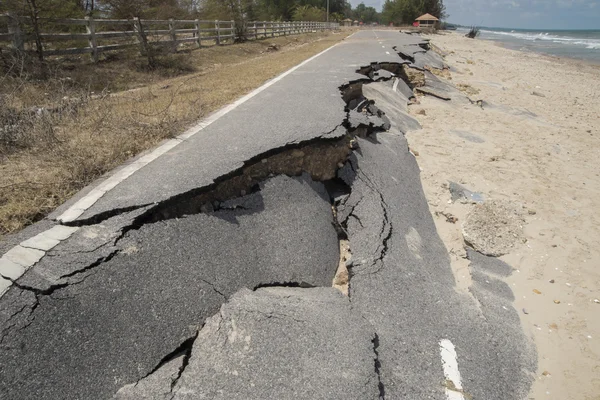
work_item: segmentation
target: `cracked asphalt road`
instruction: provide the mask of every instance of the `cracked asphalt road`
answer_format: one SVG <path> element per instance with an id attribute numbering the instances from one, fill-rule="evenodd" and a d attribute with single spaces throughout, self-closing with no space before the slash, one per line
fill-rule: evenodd
<path id="1" fill-rule="evenodd" d="M 447 252 L 437 234 L 422 191 L 417 165 L 402 134 L 420 126 L 406 111 L 412 84 L 399 78 L 402 63 L 417 69 L 443 67 L 443 61 L 418 37 L 390 31 L 362 31 L 295 70 L 127 178 L 97 201 L 74 222 L 82 227 L 51 250 L 12 285 L 0 300 L 0 399 L 266 399 L 520 399 L 526 396 L 535 366 L 535 350 L 521 330 L 509 287 L 503 280 L 511 267 L 474 252 L 469 252 L 474 283 L 470 295 L 457 293 Z M 348 239 L 352 255 L 349 298 L 330 287 L 339 262 L 339 239 Z M 281 153 L 316 164 L 310 171 L 263 174 Z M 427 72 L 425 88 L 462 106 L 470 106 L 469 100 Z M 234 198 L 202 197 L 209 190 L 228 192 L 240 186 Z M 325 164 L 314 161 L 315 145 L 329 157 L 344 157 Z M 85 192 L 56 212 L 55 217 L 84 196 Z M 177 206 L 204 198 L 195 208 Z M 240 185 L 246 177 L 252 184 Z"/>

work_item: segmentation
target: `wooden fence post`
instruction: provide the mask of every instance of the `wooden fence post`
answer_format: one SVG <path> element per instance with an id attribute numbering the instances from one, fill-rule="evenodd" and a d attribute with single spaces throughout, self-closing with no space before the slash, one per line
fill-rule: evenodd
<path id="1" fill-rule="evenodd" d="M 172 43 L 171 48 L 172 52 L 177 52 L 177 35 L 175 27 L 175 23 L 173 18 L 170 18 L 168 23 L 169 31 L 170 38 Z"/>
<path id="2" fill-rule="evenodd" d="M 235 23 L 235 20 L 231 20 L 231 29 L 230 33 L 231 37 L 231 43 L 234 43 L 236 40 L 237 35 Z"/>
<path id="3" fill-rule="evenodd" d="M 220 25 L 218 20 L 215 20 L 216 39 L 216 45 L 220 45 Z"/>
<path id="4" fill-rule="evenodd" d="M 12 47 L 19 51 L 24 51 L 24 42 L 22 32 L 20 28 L 18 17 L 15 13 L 8 13 L 8 29 L 10 34 L 12 34 Z"/>
<path id="5" fill-rule="evenodd" d="M 88 35 L 88 42 L 89 46 L 92 50 L 91 57 L 93 62 L 96 63 L 98 62 L 98 55 L 96 35 L 96 29 L 95 22 L 93 17 L 85 16 L 86 24 L 86 31 Z"/>
<path id="6" fill-rule="evenodd" d="M 196 38 L 196 43 L 199 48 L 201 47 L 201 36 L 200 23 L 199 19 L 197 19 L 195 20 Z"/>

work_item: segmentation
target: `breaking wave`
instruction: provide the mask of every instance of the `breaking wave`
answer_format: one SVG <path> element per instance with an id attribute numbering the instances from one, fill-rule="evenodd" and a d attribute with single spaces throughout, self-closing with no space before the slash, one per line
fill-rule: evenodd
<path id="1" fill-rule="evenodd" d="M 567 34 L 563 35 L 558 34 L 555 32 L 532 32 L 502 31 L 488 30 L 482 29 L 481 32 L 492 35 L 508 36 L 519 39 L 529 41 L 542 41 L 568 45 L 583 46 L 588 49 L 596 50 L 600 50 L 600 32 L 580 33 L 591 35 L 595 33 L 599 38 L 594 38 L 574 37 Z"/>

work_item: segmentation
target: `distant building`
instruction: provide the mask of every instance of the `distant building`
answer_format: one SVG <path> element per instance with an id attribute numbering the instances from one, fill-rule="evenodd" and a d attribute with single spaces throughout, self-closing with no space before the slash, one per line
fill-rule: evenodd
<path id="1" fill-rule="evenodd" d="M 438 27 L 439 19 L 432 15 L 427 13 L 417 18 L 416 19 L 416 26 L 418 26 L 422 28 L 434 28 Z"/>
<path id="2" fill-rule="evenodd" d="M 342 20 L 343 26 L 348 27 L 352 26 L 352 24 L 353 20 L 349 18 Z"/>

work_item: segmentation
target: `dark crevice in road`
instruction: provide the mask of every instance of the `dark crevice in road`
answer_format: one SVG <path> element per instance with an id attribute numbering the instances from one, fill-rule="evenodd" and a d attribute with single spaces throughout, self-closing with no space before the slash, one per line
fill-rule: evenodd
<path id="1" fill-rule="evenodd" d="M 11 281 L 14 286 L 22 290 L 29 291 L 33 293 L 37 296 L 48 296 L 52 294 L 56 291 L 63 288 L 69 286 L 69 283 L 64 283 L 52 285 L 51 284 L 48 288 L 42 289 L 26 285 L 19 283 L 18 281 L 0 274 L 0 277 Z M 34 308 L 38 306 L 36 305 Z"/>
<path id="2" fill-rule="evenodd" d="M 96 214 L 88 218 L 83 218 L 68 222 L 58 221 L 61 225 L 77 227 L 92 225 L 98 224 L 113 217 L 143 208 L 151 205 L 151 203 L 147 204 L 144 204 L 121 208 L 117 208 Z"/>
<path id="3" fill-rule="evenodd" d="M 378 192 L 383 212 L 384 226 L 380 234 L 380 238 L 382 238 L 382 248 L 378 259 L 383 263 L 386 255 L 389 249 L 388 245 L 389 246 L 388 242 L 391 237 L 393 233 L 393 226 L 391 220 L 388 215 L 388 206 L 384 199 L 382 193 Z M 388 231 L 384 238 L 383 236 L 386 226 Z"/>
<path id="4" fill-rule="evenodd" d="M 347 199 L 351 192 L 351 187 L 341 178 L 338 177 L 331 180 L 324 182 L 325 187 L 329 196 L 330 203 L 332 204 L 332 224 L 338 235 L 339 241 L 348 239 L 347 231 L 346 229 L 339 220 L 337 213 L 338 206 L 346 199 Z"/>
<path id="5" fill-rule="evenodd" d="M 391 126 L 384 113 L 362 95 L 362 85 L 374 82 L 370 78 L 353 82 L 341 86 L 340 91 L 345 102 L 346 119 L 331 131 L 315 139 L 299 143 L 290 143 L 283 147 L 273 149 L 247 160 L 242 167 L 220 177 L 212 184 L 177 195 L 154 206 L 134 219 L 132 223 L 123 228 L 121 235 L 115 242 L 115 244 L 130 231 L 139 229 L 146 224 L 183 217 L 189 215 L 231 209 L 245 209 L 243 205 L 228 206 L 225 202 L 243 197 L 259 190 L 259 184 L 276 175 L 299 176 L 306 172 L 313 180 L 325 183 L 336 179 L 338 170 L 344 165 L 352 151 L 357 150 L 356 136 L 367 138 L 375 133 L 385 131 Z M 352 112 L 364 115 L 364 119 L 353 123 L 350 116 Z M 344 127 L 346 133 L 337 137 L 324 137 L 339 130 Z M 401 63 L 393 66 L 394 71 L 401 71 Z M 376 118 L 371 122 L 369 118 Z"/>
<path id="6" fill-rule="evenodd" d="M 170 385 L 171 392 L 173 390 L 179 379 L 180 379 L 189 363 L 193 347 L 196 340 L 202 327 L 201 327 L 195 331 L 193 335 L 182 341 L 180 345 L 171 352 L 162 358 L 156 366 L 149 372 L 138 380 L 134 385 L 135 386 L 143 380 L 151 376 L 168 363 L 179 357 L 182 357 L 181 364 L 178 369 L 176 376 L 172 378 Z"/>
<path id="7" fill-rule="evenodd" d="M 20 283 L 19 281 L 0 274 L 0 277 L 11 281 L 14 286 L 20 290 L 33 293 L 35 297 L 35 301 L 31 304 L 25 305 L 10 317 L 9 321 L 29 308 L 29 315 L 26 317 L 31 319 L 24 325 L 16 330 L 21 331 L 29 326 L 35 318 L 34 314 L 36 309 L 40 306 L 40 299 L 45 296 L 51 296 L 55 293 L 70 286 L 82 283 L 89 275 L 84 276 L 81 280 L 75 281 L 68 281 L 50 285 L 43 289 Z M 121 251 L 116 250 L 105 256 L 101 257 L 92 263 L 82 268 L 61 276 L 59 279 L 69 278 L 91 270 L 109 261 Z M 4 338 L 8 336 L 17 324 L 12 324 L 2 330 L 2 336 L 0 336 L 0 344 L 3 342 Z"/>
<path id="8" fill-rule="evenodd" d="M 255 291 L 261 288 L 276 287 L 282 287 L 305 288 L 312 288 L 316 287 L 312 285 L 302 281 L 300 282 L 288 281 L 290 282 L 279 282 L 261 283 L 255 286 L 253 289 Z"/>
<path id="9" fill-rule="evenodd" d="M 375 267 L 379 262 L 380 266 L 374 271 L 368 271 L 373 274 L 380 272 L 385 266 L 385 257 L 389 250 L 389 241 L 393 234 L 393 225 L 388 213 L 389 213 L 389 207 L 382 194 L 377 187 L 375 183 L 370 180 L 367 176 L 358 171 L 357 177 L 379 197 L 379 201 L 382 211 L 382 225 L 379 234 L 381 241 L 381 245 L 377 247 L 378 254 L 372 259 L 371 267 Z M 360 223 L 360 219 L 354 215 L 354 209 L 359 205 L 362 200 L 362 197 L 353 207 L 348 217 L 354 216 Z M 343 224 L 346 228 L 348 218 Z"/>
<path id="10" fill-rule="evenodd" d="M 195 336 L 189 339 L 182 343 L 182 346 L 180 346 L 180 350 L 183 354 L 183 358 L 181 366 L 178 370 L 177 375 L 173 379 L 170 386 L 171 392 L 183 374 L 189 363 L 192 352 L 193 346 L 198 336 L 199 332 L 198 330 Z"/>
<path id="11" fill-rule="evenodd" d="M 392 78 L 389 77 L 382 77 L 378 76 L 378 71 L 383 70 L 388 72 L 392 74 L 392 75 L 401 79 L 405 82 L 410 85 L 410 81 L 406 73 L 405 68 L 409 61 L 394 63 L 396 62 L 381 62 L 383 63 L 375 62 L 371 63 L 370 65 L 359 68 L 356 72 L 363 75 L 367 76 L 372 81 L 388 80 Z M 402 58 L 406 58 L 412 62 L 415 60 L 411 57 L 401 57 Z"/>
<path id="12" fill-rule="evenodd" d="M 259 154 L 244 162 L 241 167 L 219 177 L 211 184 L 182 193 L 160 202 L 134 219 L 132 223 L 123 228 L 121 237 L 125 236 L 128 231 L 135 230 L 146 224 L 195 214 L 201 212 L 210 212 L 228 208 L 221 204 L 228 200 L 244 196 L 258 190 L 258 184 L 270 177 L 283 174 L 290 176 L 298 176 L 306 172 L 316 181 L 324 181 L 334 178 L 337 170 L 346 160 L 350 152 L 356 148 L 355 136 L 367 138 L 374 133 L 389 130 L 390 123 L 385 114 L 375 106 L 373 101 L 366 99 L 362 94 L 362 85 L 389 78 L 376 76 L 378 70 L 385 70 L 409 83 L 409 79 L 404 72 L 403 63 L 374 63 L 356 70 L 368 78 L 346 83 L 339 88 L 346 105 L 345 110 L 347 114 L 346 119 L 329 131 L 316 138 L 304 142 L 292 143 Z M 86 218 L 63 223 L 70 226 L 80 226 L 97 224 L 114 216 L 147 207 L 152 204 L 145 204 L 111 210 Z M 353 122 L 350 113 L 356 113 L 368 117 Z M 346 133 L 332 137 L 328 136 L 344 129 Z M 371 121 L 368 116 L 377 117 Z"/>
<path id="13" fill-rule="evenodd" d="M 379 337 L 376 332 L 372 341 L 373 345 L 373 350 L 375 355 L 374 362 L 374 367 L 378 380 L 379 396 L 379 400 L 385 400 L 385 387 L 383 382 L 381 378 L 381 363 L 379 359 L 379 351 L 378 353 L 379 345 Z"/>
<path id="14" fill-rule="evenodd" d="M 18 322 L 12 323 L 13 319 L 15 319 L 28 309 L 29 309 L 29 315 L 31 315 L 32 309 L 32 305 L 26 304 L 18 309 L 7 318 L 4 322 L 5 326 L 0 332 L 0 345 L 2 344 L 4 339 L 9 333 L 13 328 L 17 326 Z"/>
<path id="15" fill-rule="evenodd" d="M 409 54 L 398 50 L 396 46 L 391 47 L 395 50 L 400 57 L 413 63 L 415 62 L 415 60 L 413 56 Z"/>
<path id="16" fill-rule="evenodd" d="M 200 278 L 199 279 L 209 285 L 213 291 L 225 299 L 227 299 L 227 297 L 222 291 L 218 290 L 214 284 L 204 279 Z"/>
<path id="17" fill-rule="evenodd" d="M 118 254 L 121 250 L 114 250 L 106 256 L 98 258 L 97 260 L 90 264 L 85 267 L 76 270 L 64 275 L 60 276 L 59 279 L 69 278 L 79 274 L 90 270 L 104 263 L 109 261 Z"/>
<path id="18" fill-rule="evenodd" d="M 144 225 L 170 219 L 178 218 L 203 212 L 212 212 L 229 206 L 221 204 L 227 201 L 240 198 L 258 190 L 259 184 L 271 177 L 279 175 L 299 176 L 307 172 L 313 180 L 322 182 L 334 178 L 339 164 L 344 162 L 351 150 L 349 146 L 350 137 L 346 134 L 340 138 L 319 138 L 308 142 L 293 144 L 264 153 L 244 163 L 244 166 L 224 176 L 211 185 L 186 192 L 164 201 L 153 207 L 135 219 L 132 224 L 124 228 L 123 234 L 140 228 Z"/>

